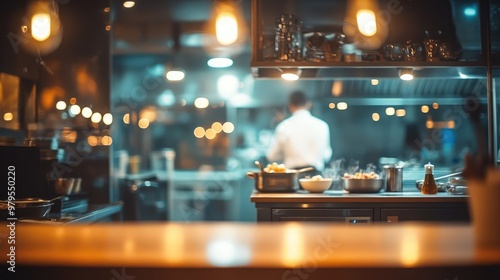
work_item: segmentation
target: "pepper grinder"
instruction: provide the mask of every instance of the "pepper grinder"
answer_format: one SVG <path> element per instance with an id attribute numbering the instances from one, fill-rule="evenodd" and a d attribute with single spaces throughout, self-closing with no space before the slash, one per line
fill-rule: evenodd
<path id="1" fill-rule="evenodd" d="M 423 184 L 421 189 L 421 193 L 424 194 L 436 194 L 437 192 L 437 186 L 434 179 L 434 173 L 433 175 L 434 166 L 430 162 L 424 166 L 425 170 L 425 175 Z"/>

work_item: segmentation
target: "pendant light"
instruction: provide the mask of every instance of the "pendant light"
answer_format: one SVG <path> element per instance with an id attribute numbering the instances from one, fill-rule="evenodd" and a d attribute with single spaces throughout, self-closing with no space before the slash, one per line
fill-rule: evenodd
<path id="1" fill-rule="evenodd" d="M 347 38 L 354 42 L 358 49 L 366 51 L 379 49 L 386 40 L 388 35 L 388 30 L 387 23 L 383 17 L 380 17 L 381 13 L 378 5 L 378 1 L 374 0 L 347 0 L 346 12 L 343 27 L 343 31 Z"/>
<path id="2" fill-rule="evenodd" d="M 21 26 L 22 33 L 25 33 L 26 43 L 22 45 L 25 49 L 34 54 L 41 55 L 49 53 L 56 49 L 60 45 L 62 38 L 62 28 L 59 16 L 59 12 L 58 5 L 55 0 L 36 0 L 29 3 L 27 10 L 26 17 L 28 20 L 29 24 Z"/>
<path id="3" fill-rule="evenodd" d="M 213 0 L 211 15 L 208 21 L 207 21 L 205 30 L 207 37 L 205 44 L 207 51 L 211 56 L 224 57 L 229 57 L 238 54 L 243 51 L 244 43 L 247 39 L 247 29 L 241 6 L 242 0 Z"/>

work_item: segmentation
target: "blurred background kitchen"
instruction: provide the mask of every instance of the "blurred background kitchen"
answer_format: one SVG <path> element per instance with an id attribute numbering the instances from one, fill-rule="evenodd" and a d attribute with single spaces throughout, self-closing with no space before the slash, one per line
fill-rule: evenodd
<path id="1" fill-rule="evenodd" d="M 51 142 L 42 149 L 58 151 L 49 159 L 66 167 L 61 175 L 83 176 L 82 186 L 93 202 L 124 201 L 124 218 L 128 220 L 165 220 L 188 221 L 206 220 L 255 221 L 255 208 L 248 199 L 255 183 L 244 175 L 256 169 L 255 160 L 267 163 L 264 155 L 276 124 L 289 115 L 286 109 L 287 96 L 292 90 L 301 89 L 313 99 L 312 113 L 330 124 L 333 155 L 324 176 L 337 178 L 350 167 L 364 168 L 371 163 L 380 169 L 385 164 L 404 162 L 404 179 L 410 181 L 423 178 L 423 164 L 433 162 L 437 176 L 461 169 L 465 154 L 476 149 L 477 144 L 465 100 L 472 97 L 480 103 L 482 123 L 487 124 L 487 91 L 486 72 L 483 67 L 473 68 L 436 67 L 433 73 L 419 76 L 419 68 L 415 69 L 415 80 L 401 80 L 393 66 L 376 72 L 353 68 L 341 74 L 334 69 L 324 69 L 318 76 L 291 81 L 264 74 L 252 66 L 251 0 L 220 1 L 204 0 L 176 1 L 169 0 L 111 1 L 43 1 L 57 4 L 57 14 L 61 30 L 42 45 L 25 36 L 28 1 L 9 0 L 1 13 L 2 51 L 0 63 L 1 136 L 4 141 L 14 140 L 20 145 L 26 139 L 38 139 L 40 143 Z M 272 1 L 262 15 L 267 18 L 300 11 L 304 32 L 325 32 L 329 11 L 340 16 L 334 20 L 330 33 L 341 31 L 346 1 Z M 436 10 L 436 14 L 451 12 L 462 51 L 460 61 L 481 63 L 481 39 L 478 0 L 452 0 L 451 11 Z M 218 42 L 213 27 L 218 2 L 233 4 L 238 17 L 239 36 L 233 44 L 225 46 Z M 400 39 L 403 32 L 406 40 L 423 36 L 426 29 L 413 8 L 408 6 L 401 13 L 392 13 L 391 26 L 405 26 L 408 30 L 388 34 L 387 42 Z M 491 1 L 492 32 L 498 35 L 498 1 Z M 225 65 L 216 65 L 213 58 L 224 58 Z M 427 26 L 439 26 L 440 22 L 429 22 Z M 273 21 L 267 28 L 275 31 Z M 389 7 L 382 1 L 380 7 Z"/>

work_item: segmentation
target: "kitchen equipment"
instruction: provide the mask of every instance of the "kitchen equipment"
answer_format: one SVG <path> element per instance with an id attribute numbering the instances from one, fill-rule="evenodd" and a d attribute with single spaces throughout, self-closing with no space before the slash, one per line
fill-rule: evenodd
<path id="1" fill-rule="evenodd" d="M 329 189 L 333 181 L 333 179 L 329 178 L 302 178 L 298 180 L 300 181 L 299 182 L 303 189 L 304 189 L 312 193 L 321 193 Z"/>
<path id="2" fill-rule="evenodd" d="M 384 168 L 384 187 L 386 192 L 400 192 L 402 191 L 403 179 L 402 180 L 403 174 L 403 166 L 395 165 L 385 165 Z"/>
<path id="3" fill-rule="evenodd" d="M 446 183 L 438 182 L 437 181 L 448 178 L 455 177 L 462 175 L 462 172 L 457 172 L 453 173 L 438 177 L 434 178 L 434 182 L 435 180 L 438 188 L 438 192 L 442 192 L 446 191 L 447 184 Z M 416 180 L 416 188 L 420 191 L 423 184 L 424 180 Z"/>
<path id="4" fill-rule="evenodd" d="M 63 195 L 67 195 L 76 194 L 80 193 L 81 189 L 81 186 L 82 178 L 57 178 L 51 183 L 53 184 L 53 188 L 56 194 Z"/>
<path id="5" fill-rule="evenodd" d="M 54 203 L 53 201 L 61 197 L 58 197 L 53 199 L 49 200 L 38 198 L 25 198 L 17 199 L 13 201 L 9 202 L 5 200 L 0 201 L 0 216 L 3 220 L 9 217 L 15 217 L 19 218 L 22 217 L 35 218 L 44 217 L 50 212 L 51 208 Z M 9 210 L 9 206 L 13 206 L 13 208 Z"/>
<path id="6" fill-rule="evenodd" d="M 299 184 L 298 177 L 299 173 L 315 170 L 312 166 L 307 168 L 299 169 L 297 170 L 289 169 L 285 172 L 247 172 L 247 177 L 255 179 L 255 189 L 260 192 L 296 192 L 299 188 Z"/>
<path id="7" fill-rule="evenodd" d="M 384 181 L 385 180 L 381 178 L 373 179 L 349 179 L 343 178 L 342 181 L 342 185 L 343 189 L 351 193 L 375 193 L 380 192 L 383 186 Z"/>

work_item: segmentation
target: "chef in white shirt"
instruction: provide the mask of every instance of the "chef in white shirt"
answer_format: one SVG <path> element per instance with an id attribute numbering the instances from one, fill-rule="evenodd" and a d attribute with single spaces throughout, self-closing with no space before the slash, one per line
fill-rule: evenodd
<path id="1" fill-rule="evenodd" d="M 330 161 L 332 155 L 332 151 L 330 137 L 330 130 L 328 124 L 324 121 L 312 115 L 310 111 L 312 104 L 303 91 L 295 91 L 290 94 L 289 99 L 288 106 L 291 116 L 279 123 L 276 128 L 269 148 L 266 154 L 267 160 L 271 162 L 282 162 L 288 169 L 297 169 L 307 167 L 314 167 L 316 171 L 305 174 L 301 174 L 309 176 L 321 174 L 325 166 L 325 163 Z"/>

